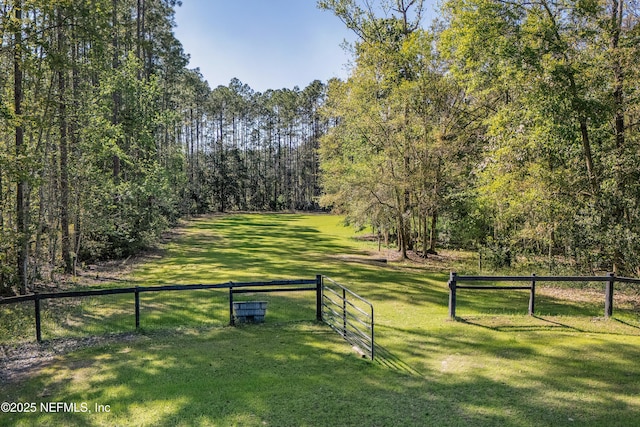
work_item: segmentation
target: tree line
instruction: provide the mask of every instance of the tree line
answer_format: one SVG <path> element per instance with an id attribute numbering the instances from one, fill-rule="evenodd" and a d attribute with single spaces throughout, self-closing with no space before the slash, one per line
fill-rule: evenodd
<path id="1" fill-rule="evenodd" d="M 444 0 L 437 20 L 425 26 L 423 0 L 319 0 L 318 7 L 335 13 L 358 37 L 353 47 L 353 64 L 347 80 L 313 81 L 307 87 L 256 92 L 238 80 L 212 89 L 198 70 L 187 69 L 188 57 L 173 33 L 175 0 L 0 0 L 0 294 L 25 293 L 34 282 L 60 272 L 73 273 L 78 263 L 130 255 L 156 240 L 164 229 L 183 215 L 232 210 L 332 209 L 345 213 L 350 223 L 372 226 L 381 239 L 396 243 L 403 257 L 412 251 L 426 257 L 443 245 L 481 249 L 496 266 L 509 265 L 515 252 L 548 257 L 550 267 L 558 256 L 572 260 L 577 270 L 610 269 L 620 273 L 637 273 L 640 267 L 639 70 L 640 51 L 637 2 L 620 0 Z"/>
<path id="2" fill-rule="evenodd" d="M 206 84 L 201 83 L 200 93 L 193 97 L 194 102 L 190 105 L 179 138 L 186 151 L 188 184 L 183 211 L 198 213 L 233 210 L 270 211 L 285 210 L 318 210 L 317 198 L 320 194 L 317 151 L 320 137 L 326 130 L 328 122 L 319 115 L 325 94 L 325 85 L 317 79 L 304 88 L 268 90 L 263 93 L 255 92 L 247 85 L 233 78 L 228 86 L 219 86 L 210 91 Z"/>
<path id="3" fill-rule="evenodd" d="M 258 93 L 236 80 L 212 90 L 198 70 L 187 69 L 188 57 L 173 33 L 175 0 L 0 0 L 0 232 L 0 294 L 25 293 L 36 281 L 53 278 L 56 273 L 73 273 L 79 263 L 130 255 L 156 240 L 164 229 L 183 215 L 237 209 L 316 209 L 319 192 L 317 150 L 318 139 L 327 125 L 319 114 L 326 87 L 317 80 L 306 88 L 282 89 Z"/>
<path id="4" fill-rule="evenodd" d="M 425 28 L 423 0 L 320 0 L 319 6 L 336 14 L 359 37 L 354 47 L 354 66 L 348 80 L 331 82 L 324 111 L 337 122 L 322 139 L 320 151 L 325 205 L 340 209 L 355 223 L 372 225 L 382 235 L 395 236 L 404 257 L 411 248 L 425 256 L 436 250 L 436 242 L 484 250 L 495 266 L 508 266 L 517 252 L 546 257 L 551 268 L 558 255 L 572 262 L 578 271 L 607 270 L 636 275 L 640 270 L 640 155 L 639 112 L 640 10 L 636 1 L 614 0 L 508 0 L 447 0 L 442 3 L 439 19 Z"/>

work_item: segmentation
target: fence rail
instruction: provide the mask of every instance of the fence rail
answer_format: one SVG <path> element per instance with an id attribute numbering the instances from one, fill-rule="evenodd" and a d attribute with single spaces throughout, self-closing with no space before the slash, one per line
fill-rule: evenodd
<path id="1" fill-rule="evenodd" d="M 230 324 L 234 325 L 232 308 L 233 294 L 237 293 L 310 291 L 314 291 L 319 295 L 321 291 L 321 276 L 319 275 L 314 279 L 276 280 L 272 281 L 244 282 L 230 282 L 215 284 L 203 284 L 169 285 L 145 287 L 138 286 L 134 287 L 56 292 L 30 294 L 4 298 L 0 298 L 0 305 L 12 304 L 33 301 L 34 306 L 36 341 L 42 342 L 41 313 L 41 301 L 52 299 L 86 297 L 123 294 L 133 294 L 135 303 L 134 309 L 136 330 L 140 327 L 140 294 L 152 292 L 183 291 L 218 289 L 229 289 L 230 301 L 229 307 L 230 313 Z M 320 308 L 316 308 L 316 319 L 321 320 L 318 313 L 322 314 Z"/>
<path id="2" fill-rule="evenodd" d="M 151 286 L 147 287 L 141 286 L 121 288 L 38 293 L 4 298 L 0 298 L 0 305 L 14 304 L 33 301 L 34 306 L 36 341 L 42 342 L 41 302 L 52 299 L 87 297 L 122 294 L 134 294 L 135 329 L 140 328 L 141 318 L 140 293 L 224 289 L 229 289 L 229 325 L 235 325 L 233 303 L 235 294 L 278 292 L 289 292 L 312 291 L 316 293 L 316 320 L 325 323 L 338 333 L 348 342 L 362 350 L 373 360 L 374 356 L 374 337 L 373 306 L 367 301 L 338 283 L 322 275 L 316 275 L 315 279 L 303 279 L 248 282 L 230 282 L 215 284 L 198 284 Z M 330 299 L 329 294 L 335 296 Z"/>
<path id="3" fill-rule="evenodd" d="M 461 276 L 452 271 L 448 282 L 449 292 L 449 318 L 456 319 L 457 289 L 480 290 L 530 290 L 529 311 L 529 315 L 534 315 L 535 311 L 535 295 L 536 283 L 541 282 L 605 282 L 605 302 L 604 314 L 607 319 L 613 315 L 613 302 L 614 286 L 615 282 L 626 283 L 640 284 L 640 279 L 622 277 L 618 277 L 613 273 L 609 273 L 605 276 L 538 276 L 534 274 L 527 276 Z M 459 285 L 462 282 L 529 282 L 529 286 L 472 285 Z"/>
<path id="4" fill-rule="evenodd" d="M 357 348 L 365 355 L 373 361 L 375 356 L 374 341 L 374 311 L 373 306 L 370 302 L 331 279 L 323 276 L 321 301 L 322 319 L 328 325 L 348 342 Z"/>

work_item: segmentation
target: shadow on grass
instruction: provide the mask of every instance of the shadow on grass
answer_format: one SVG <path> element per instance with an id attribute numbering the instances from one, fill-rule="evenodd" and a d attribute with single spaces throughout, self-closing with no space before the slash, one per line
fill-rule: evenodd
<path id="1" fill-rule="evenodd" d="M 582 334 L 633 337 L 640 337 L 640 328 L 619 319 L 592 318 L 561 316 L 500 316 L 482 315 L 478 316 L 456 317 L 457 322 L 498 332 L 514 333 L 521 332 L 573 332 Z"/>
<path id="2" fill-rule="evenodd" d="M 300 221 L 308 216 L 292 214 L 242 214 L 196 220 L 177 240 L 169 244 L 163 258 L 142 268 L 136 275 L 136 281 L 151 284 L 198 283 L 217 283 L 226 281 L 265 280 L 288 278 L 312 278 L 317 274 L 323 274 L 336 280 L 373 302 L 394 300 L 425 306 L 433 304 L 441 305 L 447 302 L 447 290 L 441 285 L 447 281 L 444 274 L 417 274 L 386 265 L 380 266 L 351 262 L 339 259 L 335 255 L 366 255 L 363 251 L 355 248 L 350 240 L 324 234 L 319 227 L 307 225 L 308 221 Z"/>
<path id="3" fill-rule="evenodd" d="M 479 313 L 490 314 L 517 315 L 527 315 L 530 291 L 516 290 L 499 291 L 491 290 L 478 290 L 460 289 L 457 294 L 456 313 L 465 313 L 475 314 Z M 596 318 L 604 316 L 604 291 L 601 301 L 578 301 L 565 298 L 542 294 L 537 294 L 535 300 L 535 312 L 547 316 L 580 316 Z M 621 312 L 630 312 L 630 310 L 616 309 Z"/>
<path id="4" fill-rule="evenodd" d="M 142 335 L 135 341 L 79 351 L 57 362 L 25 386 L 4 388 L 2 398 L 20 401 L 40 401 L 87 402 L 92 409 L 95 404 L 109 405 L 110 413 L 2 414 L 7 425 L 205 425 L 321 425 L 325 426 L 470 425 L 484 426 L 585 425 L 627 425 L 640 416 L 639 387 L 638 381 L 640 348 L 632 343 L 617 343 L 607 339 L 586 342 L 561 339 L 545 343 L 496 339 L 495 331 L 478 334 L 461 324 L 446 332 L 449 337 L 433 336 L 424 346 L 415 346 L 416 354 L 432 363 L 419 372 L 393 356 L 386 358 L 391 365 L 368 362 L 354 356 L 338 337 L 326 327 L 308 322 L 276 327 L 267 325 L 197 331 L 186 330 L 170 335 Z"/>
<path id="5" fill-rule="evenodd" d="M 376 308 L 378 362 L 371 363 L 355 357 L 341 338 L 322 325 L 290 321 L 309 307 L 309 318 L 314 318 L 313 305 L 306 297 L 274 296 L 283 308 L 266 313 L 279 323 L 233 328 L 189 329 L 204 317 L 219 315 L 225 304 L 209 302 L 198 309 L 186 295 L 174 294 L 164 299 L 144 296 L 142 321 L 146 331 L 135 342 L 115 343 L 70 354 L 27 383 L 2 388 L 2 400 L 81 402 L 110 406 L 110 413 L 1 414 L 0 425 L 311 425 L 336 426 L 355 425 L 406 426 L 439 425 L 517 426 L 560 425 L 630 425 L 640 417 L 640 347 L 636 327 L 628 328 L 634 332 L 616 335 L 616 330 L 597 333 L 559 317 L 527 318 L 528 293 L 466 293 L 459 298 L 463 322 L 445 321 L 448 292 L 445 275 L 413 272 L 339 261 L 329 255 L 359 252 L 351 245 L 298 221 L 299 215 L 237 216 L 200 220 L 167 248 L 167 256 L 140 272 L 139 281 L 167 283 L 218 282 L 246 278 L 310 277 L 319 272 L 332 277 L 371 301 Z M 590 317 L 602 308 L 572 303 L 545 296 L 539 303 L 545 312 Z M 152 325 L 182 327 L 167 334 L 154 331 Z M 502 316 L 475 316 L 496 311 Z M 623 329 L 626 322 L 611 322 Z"/>
<path id="6" fill-rule="evenodd" d="M 512 325 L 514 324 L 506 324 L 496 325 L 495 318 L 489 319 L 486 317 L 467 317 L 469 318 L 456 317 L 456 321 L 470 325 L 502 332 L 511 332 L 524 331 L 528 332 L 539 331 L 551 331 L 564 329 L 579 332 L 585 332 L 584 330 L 556 321 L 537 316 L 532 316 L 531 319 L 536 319 L 542 321 L 541 323 L 530 324 L 532 322 L 526 322 L 529 324 Z"/>
<path id="7" fill-rule="evenodd" d="M 77 337 L 135 331 L 135 308 L 132 295 L 109 296 L 74 298 L 62 305 L 60 300 L 52 300 L 42 305 L 42 335 L 45 340 L 66 337 Z M 140 297 L 140 327 L 146 331 L 186 328 L 219 327 L 228 325 L 230 321 L 229 304 L 229 295 L 227 290 L 196 290 L 192 291 L 168 291 L 153 293 L 142 293 Z M 291 322 L 314 319 L 316 311 L 315 302 L 315 291 L 293 292 L 280 293 L 244 294 L 234 297 L 235 301 L 260 299 L 268 302 L 267 323 Z"/>
<path id="8" fill-rule="evenodd" d="M 248 277 L 276 277 L 313 276 L 315 272 L 322 272 L 323 265 L 327 260 L 327 254 L 346 252 L 353 252 L 353 247 L 341 244 L 330 236 L 325 236 L 317 229 L 298 222 L 301 216 L 297 215 L 265 215 L 234 215 L 222 217 L 202 219 L 196 222 L 175 242 L 169 246 L 168 256 L 158 262 L 161 274 L 160 280 L 165 283 L 182 283 L 189 282 L 198 283 L 205 280 L 214 284 L 229 277 L 236 281 Z M 155 276 L 152 270 L 150 276 Z M 157 276 L 151 279 L 158 280 Z"/>
<path id="9" fill-rule="evenodd" d="M 376 343 L 374 347 L 375 351 L 375 356 L 374 358 L 375 362 L 385 367 L 405 374 L 419 376 L 423 375 L 391 351 L 384 347 Z"/>
<path id="10" fill-rule="evenodd" d="M 621 324 L 635 329 L 640 330 L 640 326 L 639 326 L 636 324 L 632 324 L 623 320 L 618 318 L 614 318 L 613 320 Z"/>
<path id="11" fill-rule="evenodd" d="M 390 425 L 401 418 L 417 424 L 429 414 L 414 410 L 411 416 L 405 410 L 414 405 L 382 387 L 385 371 L 376 370 L 375 366 L 345 353 L 343 343 L 328 328 L 302 324 L 296 328 L 290 325 L 284 329 L 257 326 L 223 329 L 185 338 L 176 336 L 156 341 L 142 337 L 139 343 L 124 346 L 83 351 L 65 361 L 63 366 L 52 367 L 48 374 L 34 382 L 30 391 L 23 391 L 22 396 L 45 393 L 65 401 L 97 403 L 110 406 L 110 414 L 10 414 L 7 422 L 18 426 L 22 422 L 39 424 L 54 423 L 81 425 L 91 425 L 103 423 L 145 425 L 182 425 L 204 424 L 227 425 L 370 425 L 375 424 Z M 373 402 L 378 403 L 374 409 L 369 406 Z"/>

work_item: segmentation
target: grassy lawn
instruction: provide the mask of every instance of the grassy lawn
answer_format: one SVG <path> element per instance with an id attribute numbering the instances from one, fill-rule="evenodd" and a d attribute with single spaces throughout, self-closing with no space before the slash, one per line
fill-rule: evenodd
<path id="1" fill-rule="evenodd" d="M 71 306 L 45 308 L 44 348 L 65 337 L 112 332 L 128 334 L 60 355 L 30 375 L 1 385 L 0 402 L 36 402 L 37 413 L 0 413 L 0 425 L 47 425 L 356 426 L 563 426 L 631 426 L 640 418 L 640 322 L 632 305 L 616 305 L 613 319 L 603 320 L 603 300 L 564 298 L 565 293 L 541 290 L 536 302 L 537 317 L 527 317 L 528 291 L 458 293 L 458 322 L 447 319 L 447 267 L 464 272 L 464 266 L 448 263 L 426 269 L 412 263 L 364 263 L 374 244 L 355 238 L 353 230 L 340 226 L 340 217 L 325 215 L 265 215 L 203 217 L 189 223 L 150 260 L 140 265 L 118 286 L 205 283 L 302 278 L 323 274 L 345 285 L 374 303 L 378 357 L 372 362 L 361 358 L 329 328 L 315 323 L 314 293 L 292 293 L 258 295 L 269 302 L 266 324 L 228 327 L 227 293 L 219 291 L 175 292 L 142 296 L 142 330 L 133 334 L 133 301 L 121 295 L 108 300 L 86 299 Z M 12 348 L 9 340 L 31 339 L 31 305 L 1 310 L 0 340 L 5 352 Z M 76 403 L 82 412 L 44 413 L 39 406 L 44 402 Z"/>

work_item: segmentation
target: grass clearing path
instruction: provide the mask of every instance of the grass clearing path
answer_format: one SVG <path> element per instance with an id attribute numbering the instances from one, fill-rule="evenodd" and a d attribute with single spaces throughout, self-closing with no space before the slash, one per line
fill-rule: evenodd
<path id="1" fill-rule="evenodd" d="M 129 281 L 149 285 L 305 278 L 324 273 L 373 302 L 376 312 L 376 339 L 382 350 L 374 363 L 357 357 L 345 342 L 323 325 L 315 324 L 313 294 L 272 295 L 265 325 L 225 327 L 224 295 L 176 293 L 157 299 L 144 297 L 142 315 L 143 331 L 123 341 L 115 340 L 62 354 L 28 379 L 1 385 L 0 402 L 85 402 L 92 413 L 0 413 L 0 425 L 56 425 L 347 426 L 542 426 L 621 426 L 634 425 L 640 417 L 640 327 L 636 314 L 621 311 L 611 321 L 602 320 L 600 304 L 560 300 L 553 296 L 542 296 L 538 302 L 541 317 L 527 317 L 527 293 L 476 293 L 460 296 L 458 310 L 464 321 L 454 322 L 447 320 L 447 274 L 426 270 L 414 264 L 383 264 L 360 262 L 374 249 L 371 243 L 354 239 L 353 231 L 340 225 L 340 218 L 328 215 L 264 215 L 250 214 L 200 218 L 192 221 L 165 245 L 161 256 L 134 269 Z M 109 412 L 95 413 L 96 405 L 109 405 Z"/>

